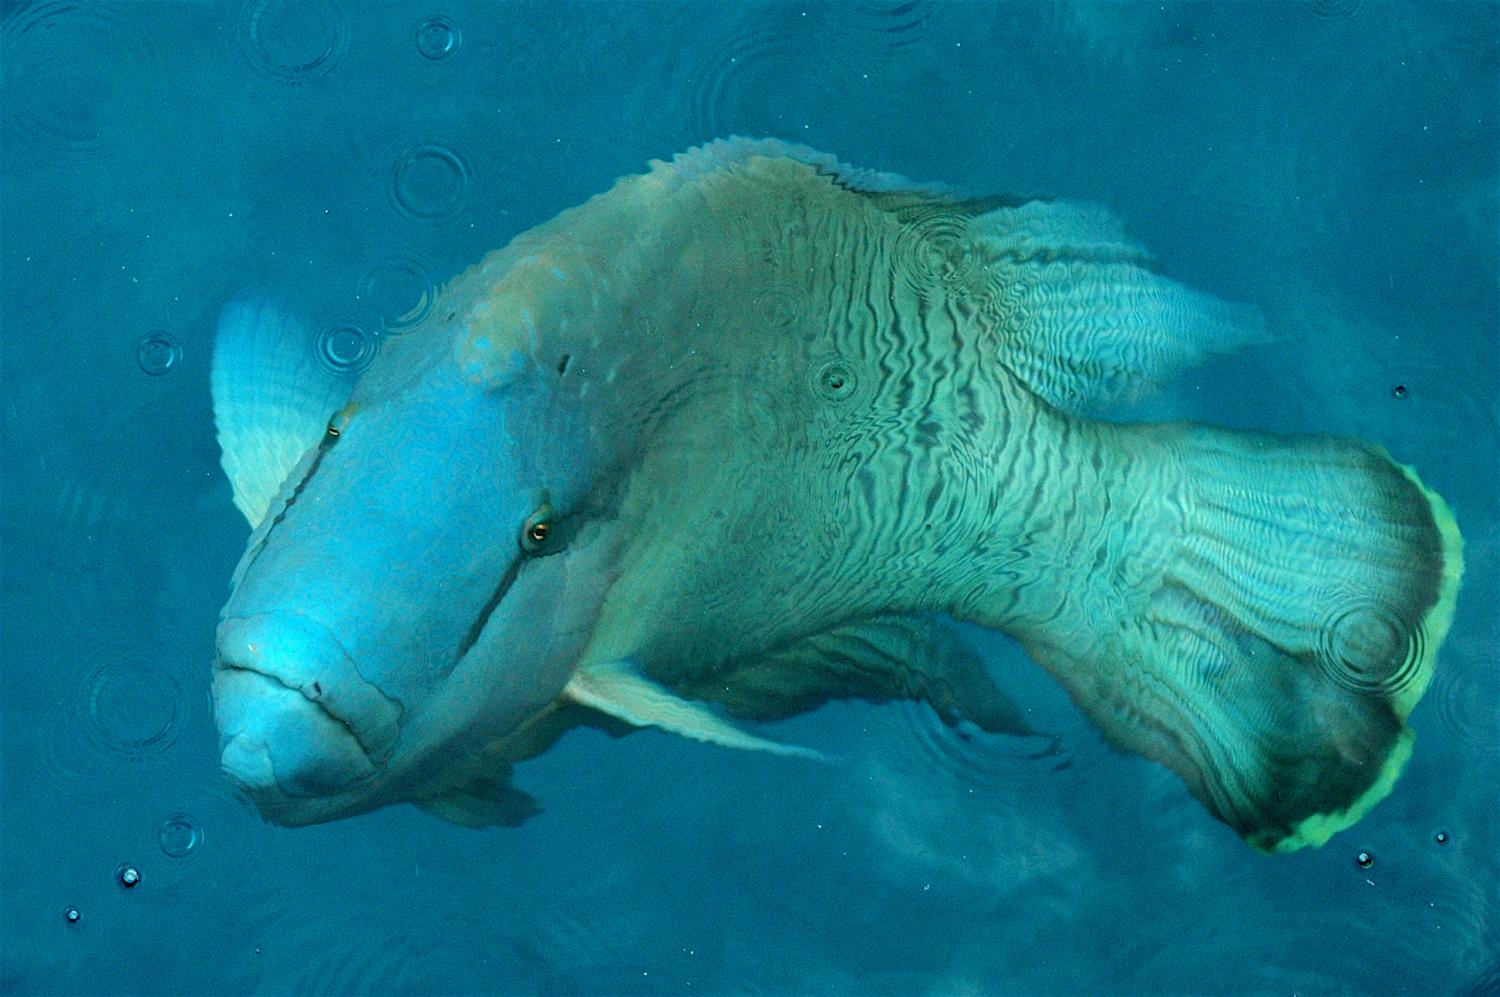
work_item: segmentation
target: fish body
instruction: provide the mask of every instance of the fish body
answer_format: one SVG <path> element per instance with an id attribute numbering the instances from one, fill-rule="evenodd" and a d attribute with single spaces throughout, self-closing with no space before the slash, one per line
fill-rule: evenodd
<path id="1" fill-rule="evenodd" d="M 447 286 L 424 325 L 390 341 L 358 381 L 312 372 L 283 313 L 248 300 L 226 309 L 214 371 L 220 435 L 238 503 L 256 528 L 221 623 L 216 695 L 226 766 L 272 819 L 305 824 L 409 800 L 463 824 L 516 822 L 533 809 L 508 772 L 578 723 L 656 727 L 728 746 L 813 754 L 756 736 L 743 722 L 791 715 L 833 698 L 913 698 L 996 732 L 1025 726 L 951 626 L 965 622 L 1014 635 L 1115 743 L 1169 765 L 1213 813 L 1265 851 L 1319 844 L 1386 795 L 1412 746 L 1405 719 L 1429 680 L 1461 577 L 1461 539 L 1444 503 L 1375 445 L 1323 437 L 1277 438 L 1184 424 L 1120 425 L 1090 417 L 1099 408 L 1146 391 L 1206 354 L 1233 350 L 1262 336 L 1257 315 L 1167 282 L 1108 214 L 1092 206 L 1020 199 L 968 200 L 775 141 L 726 140 L 681 155 L 520 236 Z"/>

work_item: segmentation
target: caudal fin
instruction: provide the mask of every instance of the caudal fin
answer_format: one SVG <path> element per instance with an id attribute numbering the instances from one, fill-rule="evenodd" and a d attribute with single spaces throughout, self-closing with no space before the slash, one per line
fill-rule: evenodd
<path id="1" fill-rule="evenodd" d="M 1412 749 L 1414 736 L 1405 721 L 1432 678 L 1436 653 L 1449 627 L 1462 568 L 1462 543 L 1455 520 L 1443 500 L 1377 446 L 1332 438 L 1279 438 L 1185 426 L 1117 427 L 1134 457 L 1152 466 L 1126 474 L 1110 499 L 1114 510 L 1129 509 L 1131 525 L 1113 525 L 1073 608 L 1095 628 L 1105 621 L 1114 632 L 1097 641 L 1069 642 L 1056 625 L 1026 641 L 1114 743 L 1171 766 L 1210 810 L 1263 851 L 1286 851 L 1321 843 L 1355 822 L 1389 793 Z"/>

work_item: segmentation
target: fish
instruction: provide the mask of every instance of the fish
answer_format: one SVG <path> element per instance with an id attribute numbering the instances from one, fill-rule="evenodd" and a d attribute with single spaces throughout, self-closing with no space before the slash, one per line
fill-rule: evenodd
<path id="1" fill-rule="evenodd" d="M 1389 794 L 1415 743 L 1408 718 L 1431 679 L 1462 581 L 1462 535 L 1445 501 L 1376 443 L 1107 418 L 1202 360 L 1268 341 L 1261 313 L 1173 282 L 1105 207 L 1057 198 L 978 197 L 846 164 L 809 148 L 772 139 L 728 138 L 682 152 L 521 234 L 443 286 L 420 324 L 384 339 L 363 371 L 320 361 L 311 325 L 262 289 L 237 295 L 219 316 L 211 375 L 221 462 L 251 531 L 217 627 L 212 692 L 223 770 L 268 821 L 299 827 L 407 802 L 462 826 L 518 825 L 540 809 L 514 771 L 581 725 L 621 735 L 647 727 L 714 745 L 786 756 L 785 765 L 837 763 L 836 753 L 777 740 L 764 725 L 836 700 L 915 701 L 996 737 L 1030 731 L 966 633 L 1003 632 L 1052 675 L 1111 745 L 1167 766 L 1208 812 L 1262 853 L 1321 845 Z"/>

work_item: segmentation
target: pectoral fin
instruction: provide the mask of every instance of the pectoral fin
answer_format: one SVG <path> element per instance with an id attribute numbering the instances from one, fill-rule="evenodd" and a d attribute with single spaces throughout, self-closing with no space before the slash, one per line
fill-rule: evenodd
<path id="1" fill-rule="evenodd" d="M 415 802 L 419 808 L 440 818 L 461 826 L 475 828 L 490 826 L 518 826 L 532 816 L 540 812 L 541 808 L 534 798 L 510 785 L 507 778 L 480 777 L 461 787 L 443 795 Z"/>
<path id="2" fill-rule="evenodd" d="M 766 751 L 781 755 L 827 760 L 827 756 L 813 750 L 763 739 L 739 729 L 716 715 L 704 705 L 684 699 L 642 674 L 635 663 L 627 660 L 590 667 L 575 674 L 565 689 L 564 697 L 637 727 L 654 726 L 685 737 L 736 749 Z"/>
<path id="3" fill-rule="evenodd" d="M 225 306 L 219 320 L 211 369 L 211 385 L 222 465 L 232 485 L 234 502 L 254 529 L 263 520 L 289 472 L 324 435 L 330 416 L 346 402 L 354 380 L 353 373 L 338 373 L 320 364 L 316 355 L 316 336 L 306 325 L 262 296 L 247 292 Z"/>

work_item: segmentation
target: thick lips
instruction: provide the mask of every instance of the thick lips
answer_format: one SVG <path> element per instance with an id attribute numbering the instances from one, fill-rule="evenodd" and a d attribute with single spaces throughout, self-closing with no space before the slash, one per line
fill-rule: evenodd
<path id="1" fill-rule="evenodd" d="M 226 619 L 218 626 L 218 671 L 240 670 L 257 673 L 301 695 L 350 732 L 371 761 L 378 765 L 388 759 L 399 736 L 403 707 L 361 676 L 354 663 L 325 627 L 298 613 L 275 613 Z M 232 732 L 220 725 L 226 735 Z"/>
<path id="2" fill-rule="evenodd" d="M 275 679 L 256 672 L 233 668 L 217 672 L 213 685 L 215 707 L 223 737 L 221 764 L 226 773 L 248 791 L 261 809 L 281 809 L 293 798 L 319 798 L 340 794 L 370 780 L 378 771 L 348 727 L 317 705 Z"/>

